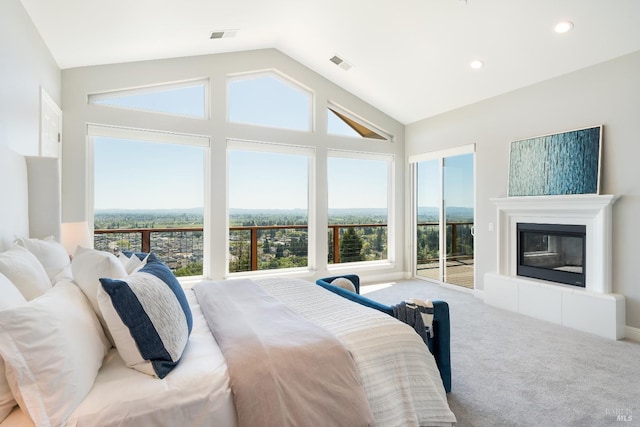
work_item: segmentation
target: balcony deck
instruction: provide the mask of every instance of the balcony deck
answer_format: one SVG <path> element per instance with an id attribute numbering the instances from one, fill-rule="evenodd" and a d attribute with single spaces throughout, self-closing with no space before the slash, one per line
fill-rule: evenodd
<path id="1" fill-rule="evenodd" d="M 446 262 L 445 270 L 446 270 L 445 282 L 451 284 L 461 286 L 470 289 L 474 289 L 474 263 L 473 259 L 468 259 L 464 260 L 450 260 Z M 430 263 L 417 264 L 416 272 L 417 276 L 435 280 L 440 280 L 439 275 L 439 262 L 430 262 Z"/>

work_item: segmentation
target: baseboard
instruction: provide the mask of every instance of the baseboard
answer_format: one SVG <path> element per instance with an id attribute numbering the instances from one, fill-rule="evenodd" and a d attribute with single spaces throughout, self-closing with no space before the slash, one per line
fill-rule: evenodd
<path id="1" fill-rule="evenodd" d="M 636 328 L 628 326 L 626 326 L 625 329 L 625 339 L 631 340 L 636 342 L 640 342 L 640 328 Z"/>

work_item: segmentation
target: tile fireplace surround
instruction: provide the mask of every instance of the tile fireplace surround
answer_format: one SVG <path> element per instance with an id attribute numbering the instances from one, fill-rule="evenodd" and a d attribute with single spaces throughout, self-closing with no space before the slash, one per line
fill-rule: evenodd
<path id="1" fill-rule="evenodd" d="M 564 196 L 510 197 L 490 200 L 497 206 L 497 272 L 484 275 L 484 300 L 487 304 L 613 339 L 622 339 L 625 335 L 625 301 L 622 295 L 612 293 L 612 265 L 611 260 L 612 238 L 611 209 L 617 197 L 610 195 L 570 195 Z M 586 283 L 584 288 L 522 277 L 516 275 L 517 259 L 517 223 L 572 224 L 586 226 Z"/>

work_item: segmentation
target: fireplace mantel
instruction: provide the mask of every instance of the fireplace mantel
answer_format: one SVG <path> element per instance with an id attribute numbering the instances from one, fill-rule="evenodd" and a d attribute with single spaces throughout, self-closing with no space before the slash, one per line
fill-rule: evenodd
<path id="1" fill-rule="evenodd" d="M 490 200 L 497 206 L 498 238 L 497 270 L 499 274 L 516 277 L 517 257 L 516 248 L 517 236 L 516 225 L 520 223 L 570 224 L 586 226 L 586 280 L 585 289 L 590 292 L 612 293 L 611 272 L 611 208 L 617 197 L 610 195 L 569 195 L 565 196 L 510 197 Z"/>
<path id="2" fill-rule="evenodd" d="M 497 209 L 497 259 L 496 272 L 485 275 L 485 286 L 484 297 L 485 303 L 615 339 L 624 338 L 624 297 L 612 293 L 612 219 L 612 206 L 618 197 L 611 195 L 568 195 L 564 196 L 515 197 L 491 199 Z M 586 277 L 585 289 L 517 276 L 517 223 L 569 224 L 586 226 Z"/>

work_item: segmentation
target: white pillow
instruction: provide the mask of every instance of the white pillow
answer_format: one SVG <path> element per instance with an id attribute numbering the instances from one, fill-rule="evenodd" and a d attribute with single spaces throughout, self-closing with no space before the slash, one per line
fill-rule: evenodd
<path id="1" fill-rule="evenodd" d="M 71 282 L 60 282 L 45 294 L 25 304 L 9 309 L 0 311 L 0 355 L 5 359 L 7 380 L 20 406 L 38 426 L 64 425 L 67 419 L 89 392 L 108 349 L 108 343 L 92 308 L 80 289 Z"/>
<path id="2" fill-rule="evenodd" d="M 55 283 L 54 279 L 58 280 L 64 278 L 71 279 L 65 275 L 57 277 L 60 273 L 64 273 L 66 268 L 70 265 L 70 260 L 69 256 L 64 248 L 60 243 L 56 242 L 52 236 L 42 240 L 33 238 L 20 238 L 16 240 L 17 244 L 24 247 L 36 257 L 43 266 L 51 282 Z"/>
<path id="3" fill-rule="evenodd" d="M 26 300 L 24 297 L 11 281 L 4 275 L 0 272 L 0 310 L 11 308 L 26 302 Z"/>
<path id="4" fill-rule="evenodd" d="M 100 279 L 102 286 L 98 292 L 98 302 L 118 351 L 127 366 L 147 374 L 163 378 L 177 365 L 187 344 L 192 327 L 192 315 L 183 289 L 169 268 L 160 261 L 150 260 L 144 268 L 122 280 L 105 278 Z"/>
<path id="5" fill-rule="evenodd" d="M 347 278 L 341 277 L 334 279 L 331 283 L 331 284 L 342 288 L 350 291 L 356 294 L 356 290 L 355 286 L 352 281 Z"/>
<path id="6" fill-rule="evenodd" d="M 121 262 L 125 268 L 128 275 L 132 274 L 142 269 L 146 265 L 149 255 L 147 254 L 145 258 L 141 260 L 135 253 L 131 253 L 129 257 L 124 253 L 120 252 L 117 257 Z"/>
<path id="7" fill-rule="evenodd" d="M 4 275 L 0 273 L 0 310 L 11 308 L 26 303 L 25 298 L 17 289 Z M 2 422 L 12 410 L 15 405 L 17 404 L 7 382 L 5 371 L 5 366 L 3 358 L 0 355 L 0 422 Z"/>
<path id="8" fill-rule="evenodd" d="M 78 285 L 90 302 L 111 344 L 114 345 L 114 342 L 109 331 L 99 306 L 97 296 L 100 285 L 99 278 L 123 278 L 127 276 L 127 272 L 122 264 L 115 255 L 108 252 L 80 247 L 78 247 L 72 260 L 71 265 L 74 281 Z"/>
<path id="9" fill-rule="evenodd" d="M 51 286 L 51 282 L 43 266 L 34 255 L 22 246 L 15 245 L 4 252 L 0 253 L 0 273 L 4 274 L 16 287 L 22 294 L 26 300 L 31 300 L 45 293 Z"/>

